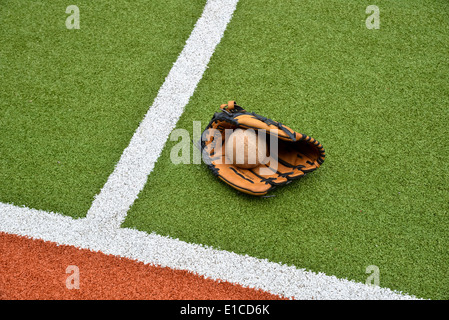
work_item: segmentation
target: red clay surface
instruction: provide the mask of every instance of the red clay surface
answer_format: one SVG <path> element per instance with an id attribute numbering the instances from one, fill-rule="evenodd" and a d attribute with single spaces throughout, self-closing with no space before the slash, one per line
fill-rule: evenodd
<path id="1" fill-rule="evenodd" d="M 63 245 L 0 232 L 0 300 L 66 300 L 70 299 L 83 300 L 111 300 L 115 299 L 128 300 L 195 300 L 199 299 L 210 300 L 259 300 L 280 299 L 280 297 L 263 291 L 248 288 L 222 281 L 216 281 L 185 271 L 147 265 L 133 260 Z M 78 271 L 79 289 L 73 288 L 76 284 L 76 268 Z M 70 269 L 66 269 L 70 266 L 77 266 Z"/>

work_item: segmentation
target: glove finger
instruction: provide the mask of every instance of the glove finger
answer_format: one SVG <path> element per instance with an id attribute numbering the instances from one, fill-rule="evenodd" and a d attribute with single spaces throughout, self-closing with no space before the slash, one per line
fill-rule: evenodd
<path id="1" fill-rule="evenodd" d="M 255 168 L 251 169 L 251 172 L 258 176 L 262 181 L 263 182 L 272 184 L 277 186 L 282 185 L 288 182 L 287 176 L 283 175 L 282 175 L 268 164 L 263 164 Z"/>
<path id="2" fill-rule="evenodd" d="M 297 133 L 290 128 L 277 122 L 272 120 L 253 113 L 244 114 L 234 117 L 238 122 L 239 127 L 247 129 L 253 129 L 257 130 L 262 129 L 268 133 L 276 136 L 280 139 L 288 141 L 294 141 L 299 140 L 302 136 L 301 134 Z"/>
<path id="3" fill-rule="evenodd" d="M 221 163 L 223 164 L 214 164 L 216 171 L 217 176 L 226 183 L 243 192 L 254 195 L 264 195 L 273 187 L 270 183 L 265 183 L 262 179 L 248 169 L 244 169 L 238 168 L 232 165 Z"/>
<path id="4" fill-rule="evenodd" d="M 285 167 L 297 169 L 302 171 L 305 173 L 310 172 L 316 169 L 320 166 L 320 160 L 322 156 L 320 152 L 319 148 L 307 141 L 303 140 L 298 142 L 292 143 L 284 142 L 280 141 L 279 146 L 277 152 L 274 156 L 279 163 Z"/>
<path id="5" fill-rule="evenodd" d="M 304 172 L 297 168 L 291 166 L 287 166 L 278 161 L 273 157 L 269 156 L 265 164 L 265 167 L 279 176 L 279 180 L 280 178 L 291 179 L 295 179 L 299 178 L 304 175 Z M 265 173 L 267 170 L 264 169 L 263 172 Z M 260 175 L 263 176 L 265 175 Z"/>

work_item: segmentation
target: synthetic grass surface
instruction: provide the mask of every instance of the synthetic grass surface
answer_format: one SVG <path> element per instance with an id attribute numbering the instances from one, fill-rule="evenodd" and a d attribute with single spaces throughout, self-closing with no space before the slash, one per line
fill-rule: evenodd
<path id="1" fill-rule="evenodd" d="M 178 143 L 169 140 L 143 191 L 128 214 L 124 226 L 263 258 L 362 282 L 367 279 L 366 268 L 372 264 L 380 268 L 380 285 L 425 298 L 448 299 L 449 275 L 447 267 L 449 195 L 447 185 L 449 150 L 447 146 L 449 89 L 449 48 L 448 3 L 444 1 L 404 1 L 378 1 L 381 21 L 380 30 L 368 30 L 365 25 L 367 1 L 240 1 L 232 20 L 178 126 L 192 132 L 192 121 L 201 121 L 203 129 L 219 105 L 233 99 L 249 110 L 281 122 L 320 141 L 326 149 L 327 157 L 322 167 L 306 177 L 274 192 L 275 198 L 260 199 L 238 193 L 214 177 L 204 164 L 174 165 L 170 159 L 170 149 Z"/>
<path id="2" fill-rule="evenodd" d="M 0 201 L 80 217 L 84 216 L 92 203 L 95 194 L 99 192 L 152 102 L 203 9 L 205 1 L 76 1 L 80 11 L 80 30 L 67 30 L 65 21 L 69 15 L 65 13 L 67 6 L 74 4 L 59 0 L 55 1 L 1 1 L 0 7 Z"/>

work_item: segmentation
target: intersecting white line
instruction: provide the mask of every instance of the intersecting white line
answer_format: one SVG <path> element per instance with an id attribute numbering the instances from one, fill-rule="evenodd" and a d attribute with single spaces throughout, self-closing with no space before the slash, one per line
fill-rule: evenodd
<path id="1" fill-rule="evenodd" d="M 75 219 L 61 214 L 0 203 L 0 232 L 25 236 L 129 258 L 150 264 L 191 271 L 199 275 L 240 284 L 247 287 L 265 290 L 275 294 L 298 299 L 414 299 L 415 297 L 385 288 L 375 287 L 305 270 L 223 250 L 218 250 L 208 247 L 131 229 L 121 228 L 121 224 L 131 206 L 144 186 L 171 132 L 174 128 L 203 74 L 216 46 L 220 41 L 237 5 L 238 0 L 208 0 L 185 46 L 160 89 L 154 101 L 121 157 L 113 172 L 100 192 L 95 198 L 85 218 Z"/>
<path id="2" fill-rule="evenodd" d="M 236 7 L 238 0 L 230 0 L 224 1 L 215 0 L 207 2 L 202 15 L 197 22 L 183 49 L 160 89 L 154 101 L 121 157 L 113 172 L 100 192 L 95 198 L 86 217 L 102 225 L 112 224 L 118 228 L 124 220 L 129 209 L 136 199 L 143 188 L 171 132 L 175 127 L 204 72 L 216 46 L 220 41 Z"/>
<path id="3" fill-rule="evenodd" d="M 156 266 L 169 267 L 174 269 L 187 270 L 204 277 L 239 284 L 249 288 L 261 289 L 282 296 L 297 299 L 356 300 L 404 300 L 415 299 L 415 297 L 388 289 L 364 284 L 319 273 L 315 273 L 302 269 L 248 256 L 196 244 L 192 244 L 171 238 L 127 228 L 113 228 L 106 230 L 86 219 L 76 219 L 56 213 L 48 212 L 0 203 L 0 232 L 25 236 L 77 247 L 128 258 Z"/>

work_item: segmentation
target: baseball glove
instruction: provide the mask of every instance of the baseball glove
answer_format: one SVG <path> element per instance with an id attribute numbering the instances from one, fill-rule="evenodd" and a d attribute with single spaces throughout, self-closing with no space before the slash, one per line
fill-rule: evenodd
<path id="1" fill-rule="evenodd" d="M 220 106 L 221 112 L 216 112 L 210 122 L 203 132 L 201 142 L 201 148 L 203 159 L 214 174 L 223 181 L 239 191 L 252 195 L 266 197 L 268 192 L 277 187 L 285 185 L 320 167 L 325 157 L 325 151 L 322 145 L 310 136 L 296 132 L 280 123 L 254 113 L 245 110 L 233 101 L 227 103 Z M 238 128 L 243 129 L 254 129 L 259 136 L 265 134 L 268 150 L 266 159 L 256 167 L 251 169 L 244 169 L 226 160 L 225 147 L 229 133 Z"/>

